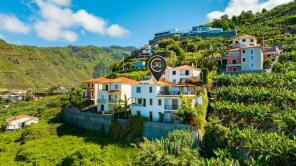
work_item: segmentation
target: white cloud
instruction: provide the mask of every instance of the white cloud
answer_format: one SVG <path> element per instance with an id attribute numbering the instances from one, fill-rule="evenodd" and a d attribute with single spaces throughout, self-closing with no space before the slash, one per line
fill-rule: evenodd
<path id="1" fill-rule="evenodd" d="M 111 25 L 107 30 L 107 34 L 114 37 L 122 37 L 129 33 L 130 32 L 117 24 L 113 24 L 115 25 Z"/>
<path id="2" fill-rule="evenodd" d="M 79 10 L 75 12 L 72 9 L 64 5 L 70 5 L 71 1 L 63 2 L 66 0 L 47 0 L 49 1 L 41 0 L 34 0 L 38 6 L 40 10 L 39 11 L 40 17 L 36 23 L 35 22 L 34 28 L 40 38 L 50 41 L 65 40 L 71 42 L 78 40 L 79 36 L 74 30 L 80 28 L 81 31 L 94 33 L 102 35 L 105 35 L 113 37 L 121 37 L 127 34 L 129 31 L 120 26 L 116 24 L 112 25 L 109 27 L 107 26 L 107 22 L 103 19 L 87 12 L 87 11 L 83 10 Z M 57 3 L 56 1 L 60 1 L 62 3 Z"/>
<path id="3" fill-rule="evenodd" d="M 38 37 L 48 41 L 65 41 L 72 42 L 77 41 L 79 37 L 78 33 L 83 31 L 82 35 L 83 34 L 88 32 L 106 36 L 115 37 L 121 37 L 126 35 L 129 31 L 117 24 L 108 25 L 106 21 L 99 17 L 89 13 L 82 9 L 74 12 L 71 8 L 71 0 L 33 0 L 33 3 L 36 4 L 37 8 L 34 7 L 34 21 L 30 22 L 34 31 Z M 10 32 L 19 33 L 25 34 L 30 32 L 31 28 L 24 23 L 20 21 L 17 17 L 0 14 L 0 23 L 3 29 Z"/>
<path id="4" fill-rule="evenodd" d="M 243 11 L 248 11 L 250 10 L 254 12 L 258 12 L 262 10 L 264 8 L 269 10 L 279 5 L 293 1 L 294 0 L 264 0 L 266 1 L 258 0 L 230 0 L 227 7 L 223 10 L 225 11 L 214 11 L 208 14 L 207 16 L 209 20 L 211 20 L 219 18 L 225 14 L 226 14 L 230 17 L 235 16 L 233 15 L 238 15 Z"/>
<path id="5" fill-rule="evenodd" d="M 22 34 L 26 34 L 30 33 L 30 27 L 24 23 L 15 16 L 14 15 L 10 15 L 0 14 L 0 29 L 2 29 L 13 33 Z"/>
<path id="6" fill-rule="evenodd" d="M 67 6 L 71 4 L 71 0 L 48 0 L 48 1 L 53 3 L 57 5 L 63 6 Z"/>

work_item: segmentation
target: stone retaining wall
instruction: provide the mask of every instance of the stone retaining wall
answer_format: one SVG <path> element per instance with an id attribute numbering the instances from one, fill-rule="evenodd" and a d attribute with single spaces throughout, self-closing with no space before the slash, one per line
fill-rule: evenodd
<path id="1" fill-rule="evenodd" d="M 106 133 L 107 133 L 110 127 L 112 118 L 112 115 L 108 114 L 104 115 L 93 113 L 85 112 L 81 112 L 76 108 L 70 108 L 72 109 L 64 110 L 63 109 L 62 114 L 64 121 L 65 122 L 71 124 L 76 125 L 79 127 L 86 129 L 97 130 L 97 131 L 104 127 Z M 168 132 L 178 129 L 191 129 L 190 125 L 180 124 L 165 123 L 153 122 L 145 122 L 143 130 L 143 136 L 149 139 L 165 137 Z M 126 120 L 117 120 L 123 122 Z"/>

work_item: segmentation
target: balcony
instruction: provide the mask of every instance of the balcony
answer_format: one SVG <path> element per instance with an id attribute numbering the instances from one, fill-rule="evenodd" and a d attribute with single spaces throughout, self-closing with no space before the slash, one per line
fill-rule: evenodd
<path id="1" fill-rule="evenodd" d="M 98 103 L 105 104 L 106 103 L 106 99 L 98 99 Z"/>
<path id="2" fill-rule="evenodd" d="M 132 106 L 137 107 L 146 107 L 142 104 L 138 104 L 134 103 L 133 105 L 132 103 Z"/>
<path id="3" fill-rule="evenodd" d="M 187 77 L 191 76 L 191 74 L 181 73 L 180 72 L 180 76 L 189 76 Z"/>
<path id="4" fill-rule="evenodd" d="M 109 103 L 115 103 L 119 102 L 119 99 L 109 99 Z"/>
<path id="5" fill-rule="evenodd" d="M 165 105 L 164 108 L 165 106 L 165 110 L 177 110 L 181 108 L 181 105 Z"/>
<path id="6" fill-rule="evenodd" d="M 238 63 L 234 64 L 227 64 L 226 67 L 230 67 L 241 66 L 241 63 Z"/>
<path id="7" fill-rule="evenodd" d="M 195 95 L 195 92 L 193 91 L 161 91 L 157 94 L 160 95 L 182 95 L 180 94 L 185 95 Z"/>

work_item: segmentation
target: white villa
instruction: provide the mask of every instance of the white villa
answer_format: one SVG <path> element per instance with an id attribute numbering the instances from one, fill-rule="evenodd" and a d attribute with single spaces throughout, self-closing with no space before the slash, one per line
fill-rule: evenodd
<path id="1" fill-rule="evenodd" d="M 192 107 L 202 104 L 202 97 L 198 93 L 194 85 L 189 84 L 185 81 L 188 79 L 193 79 L 198 81 L 200 78 L 201 70 L 194 67 L 185 65 L 176 68 L 168 67 L 163 75 L 161 80 L 157 82 L 153 79 L 138 81 L 124 77 L 120 77 L 115 79 L 110 79 L 102 77 L 85 81 L 87 85 L 83 92 L 83 95 L 88 97 L 97 107 L 97 111 L 108 113 L 114 111 L 114 105 L 118 103 L 121 100 L 125 100 L 125 96 L 127 98 L 128 104 L 131 104 L 131 111 L 132 115 L 140 115 L 152 121 L 171 122 L 175 120 L 176 111 L 181 108 L 182 104 L 181 95 L 189 100 Z"/>
<path id="2" fill-rule="evenodd" d="M 161 78 L 168 81 L 175 83 L 185 83 L 186 79 L 192 78 L 195 79 L 200 80 L 201 70 L 192 66 L 186 65 L 182 65 L 184 66 L 181 66 L 173 68 L 168 66 L 163 75 Z"/>
<path id="3" fill-rule="evenodd" d="M 38 123 L 39 121 L 40 120 L 36 117 L 34 117 L 22 114 L 23 115 L 20 115 L 7 119 L 7 123 L 6 130 L 15 130 L 23 128 L 26 126 L 27 126 Z"/>
<path id="4" fill-rule="evenodd" d="M 98 97 L 98 95 L 99 89 L 103 89 L 102 88 L 101 82 L 109 81 L 109 79 L 104 77 L 100 77 L 96 79 L 90 79 L 83 82 L 84 83 L 87 85 L 85 89 L 83 89 L 83 96 L 87 97 L 88 99 L 92 101 L 94 105 L 97 105 Z"/>
<path id="5" fill-rule="evenodd" d="M 132 105 L 131 109 L 132 111 L 132 115 L 140 115 L 152 121 L 171 122 L 175 120 L 175 114 L 177 110 L 181 108 L 182 104 L 182 100 L 180 94 L 192 101 L 191 102 L 192 107 L 194 107 L 198 104 L 202 104 L 200 97 L 197 97 L 197 93 L 194 85 L 186 85 L 176 84 L 171 82 L 165 81 L 159 81 L 157 82 L 152 79 L 146 81 L 142 81 L 137 84 L 132 85 Z"/>
<path id="6" fill-rule="evenodd" d="M 121 99 L 124 100 L 126 96 L 127 100 L 128 98 L 128 103 L 131 104 L 131 100 L 132 94 L 131 89 L 132 91 L 132 85 L 137 83 L 139 82 L 125 77 L 118 77 L 120 78 L 112 79 L 105 79 L 101 81 L 96 81 L 97 86 L 98 84 L 97 103 L 97 111 L 101 111 L 108 112 L 112 111 L 115 104 L 119 102 Z"/>

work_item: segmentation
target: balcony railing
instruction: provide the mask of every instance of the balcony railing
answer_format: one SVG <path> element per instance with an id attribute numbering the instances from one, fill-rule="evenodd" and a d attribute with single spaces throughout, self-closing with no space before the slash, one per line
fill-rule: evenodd
<path id="1" fill-rule="evenodd" d="M 228 67 L 235 66 L 241 66 L 241 63 L 237 63 L 235 64 L 229 64 L 225 65 Z"/>
<path id="2" fill-rule="evenodd" d="M 165 110 L 177 110 L 181 108 L 181 105 L 165 105 Z"/>
<path id="3" fill-rule="evenodd" d="M 116 103 L 120 101 L 117 99 L 109 99 L 109 103 Z"/>
<path id="4" fill-rule="evenodd" d="M 140 107 L 144 107 L 144 105 L 143 104 L 139 104 L 133 103 L 132 106 Z"/>
<path id="5" fill-rule="evenodd" d="M 106 99 L 98 99 L 98 103 L 106 103 Z"/>
<path id="6" fill-rule="evenodd" d="M 180 73 L 180 76 L 192 76 L 192 74 Z"/>
<path id="7" fill-rule="evenodd" d="M 180 94 L 185 95 L 195 95 L 195 92 L 193 91 L 161 91 L 157 94 L 160 95 L 182 95 Z"/>

